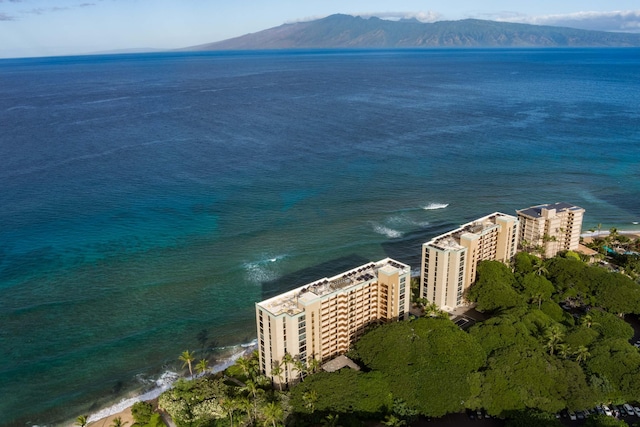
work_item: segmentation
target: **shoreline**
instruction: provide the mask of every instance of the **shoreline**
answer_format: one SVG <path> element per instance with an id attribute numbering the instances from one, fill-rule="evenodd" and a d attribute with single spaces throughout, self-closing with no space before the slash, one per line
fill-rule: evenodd
<path id="1" fill-rule="evenodd" d="M 137 402 L 142 401 L 151 401 L 158 398 L 163 392 L 170 389 L 175 381 L 179 380 L 180 376 L 177 372 L 166 371 L 156 380 L 155 385 L 152 389 L 132 397 L 124 398 L 110 406 L 102 409 L 88 416 L 88 426 L 101 427 L 108 427 L 115 418 L 119 417 L 129 425 L 134 423 L 130 408 Z M 229 346 L 231 348 L 238 348 L 239 351 L 231 353 L 228 357 L 219 359 L 206 373 L 218 373 L 223 371 L 234 364 L 237 359 L 248 355 L 257 348 L 257 340 L 253 340 L 252 342 Z M 610 230 L 603 230 L 599 231 L 580 233 L 580 237 L 585 239 L 604 238 L 610 234 Z M 640 229 L 635 230 L 617 230 L 618 234 L 627 236 L 633 238 L 640 238 Z M 198 378 L 197 374 L 194 378 Z"/>
<path id="2" fill-rule="evenodd" d="M 121 417 L 122 421 L 127 421 L 129 426 L 134 422 L 131 412 L 131 408 L 136 402 L 143 401 L 150 401 L 158 398 L 163 392 L 172 388 L 174 382 L 181 378 L 180 374 L 170 371 L 165 371 L 155 382 L 155 386 L 151 389 L 135 396 L 121 399 L 117 402 L 109 406 L 91 414 L 87 418 L 87 426 L 102 427 L 108 427 L 115 417 Z M 215 361 L 214 365 L 207 370 L 206 374 L 213 374 L 221 372 L 234 364 L 239 358 L 247 356 L 257 349 L 257 340 L 254 340 L 249 343 L 244 343 L 229 347 L 233 349 L 239 349 L 228 356 Z M 67 425 L 75 426 L 75 418 Z M 205 374 L 194 375 L 195 378 Z"/>
<path id="3" fill-rule="evenodd" d="M 600 232 L 596 231 L 589 231 L 585 233 L 581 233 L 579 237 L 605 237 L 610 234 L 610 230 L 601 230 Z M 617 230 L 618 235 L 635 236 L 640 238 L 640 228 L 636 230 Z"/>
<path id="4" fill-rule="evenodd" d="M 607 237 L 611 232 L 607 230 L 605 231 L 603 230 L 599 232 L 597 231 L 584 233 L 580 234 L 580 238 L 582 238 L 585 243 L 591 243 L 594 239 L 598 239 Z M 640 229 L 638 230 L 618 230 L 617 233 L 633 239 L 640 239 Z"/>

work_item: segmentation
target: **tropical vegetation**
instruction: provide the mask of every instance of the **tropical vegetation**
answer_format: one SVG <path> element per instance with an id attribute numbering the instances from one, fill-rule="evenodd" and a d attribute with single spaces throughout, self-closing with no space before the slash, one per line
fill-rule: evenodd
<path id="1" fill-rule="evenodd" d="M 622 318 L 626 315 L 640 313 L 640 286 L 628 276 L 585 263 L 571 252 L 546 261 L 522 251 L 515 258 L 512 266 L 490 261 L 479 262 L 476 283 L 465 296 L 488 318 L 463 331 L 427 301 L 415 299 L 425 316 L 406 321 L 374 326 L 353 346 L 349 356 L 363 368 L 359 371 L 344 369 L 334 373 L 318 372 L 318 360 L 304 362 L 290 356 L 274 363 L 271 380 L 260 375 L 257 354 L 240 359 L 222 374 L 207 374 L 206 360 L 195 366 L 202 375 L 192 380 L 179 379 L 172 389 L 161 395 L 157 406 L 172 417 L 177 426 L 311 426 L 326 425 L 359 426 L 372 421 L 389 426 L 410 425 L 418 416 L 433 417 L 481 408 L 489 414 L 506 418 L 506 426 L 558 426 L 554 414 L 564 409 L 580 410 L 604 403 L 635 401 L 640 398 L 640 352 L 629 343 L 634 331 Z M 137 427 L 149 426 L 155 413 L 149 406 L 140 406 L 134 413 Z M 297 384 L 287 390 L 272 383 L 275 378 L 282 380 L 285 371 L 297 373 Z M 179 357 L 186 367 L 196 359 L 189 351 Z M 618 425 L 595 416 L 588 425 Z"/>

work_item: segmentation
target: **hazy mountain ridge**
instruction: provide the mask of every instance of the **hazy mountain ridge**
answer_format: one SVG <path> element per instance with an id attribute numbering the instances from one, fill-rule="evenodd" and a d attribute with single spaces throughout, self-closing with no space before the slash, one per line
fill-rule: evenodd
<path id="1" fill-rule="evenodd" d="M 423 23 L 415 20 L 390 21 L 373 17 L 368 19 L 346 15 L 332 15 L 325 18 L 312 21 L 288 24 L 226 40 L 186 48 L 185 50 L 225 50 L 268 49 L 321 48 L 412 48 L 461 47 L 640 47 L 640 34 L 622 33 L 583 30 L 563 27 L 542 26 L 471 19 L 456 21 L 443 21 L 432 23 Z"/>

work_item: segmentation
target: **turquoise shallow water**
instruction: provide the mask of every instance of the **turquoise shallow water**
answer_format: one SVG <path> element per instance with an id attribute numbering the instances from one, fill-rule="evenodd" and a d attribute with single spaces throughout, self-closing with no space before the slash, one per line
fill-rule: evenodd
<path id="1" fill-rule="evenodd" d="M 177 356 L 186 348 L 208 357 L 255 338 L 253 303 L 271 294 L 388 255 L 417 266 L 420 242 L 459 224 L 497 210 L 508 213 L 535 204 L 568 200 L 587 209 L 585 227 L 632 229 L 640 218 L 640 54 L 637 49 L 583 50 L 452 50 L 385 52 L 298 52 L 125 55 L 0 61 L 0 382 L 0 425 L 55 424 L 115 402 L 130 390 L 140 391 L 166 371 L 180 370 Z"/>

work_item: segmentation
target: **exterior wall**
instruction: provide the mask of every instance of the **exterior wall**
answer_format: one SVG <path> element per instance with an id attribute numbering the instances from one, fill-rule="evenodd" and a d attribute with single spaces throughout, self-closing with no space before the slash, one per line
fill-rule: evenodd
<path id="1" fill-rule="evenodd" d="M 457 229 L 444 234 L 422 245 L 421 279 L 420 284 L 420 295 L 444 310 L 451 309 L 464 304 L 463 296 L 465 291 L 475 282 L 477 263 L 483 260 L 495 260 L 507 262 L 516 254 L 518 235 L 518 221 L 516 217 L 496 212 L 464 225 Z"/>
<path id="2" fill-rule="evenodd" d="M 292 364 L 281 363 L 288 356 L 306 363 L 312 358 L 322 362 L 345 353 L 372 323 L 390 321 L 407 318 L 410 306 L 410 266 L 388 259 L 364 265 L 331 278 L 325 278 L 256 304 L 256 315 L 261 372 L 277 383 L 289 383 L 300 374 Z M 283 371 L 279 376 L 273 372 L 274 365 L 280 365 Z"/>
<path id="3" fill-rule="evenodd" d="M 513 217 L 500 217 L 495 220 L 500 226 L 500 235 L 497 241 L 496 261 L 498 260 L 506 263 L 514 257 L 517 252 L 519 223 L 517 219 Z"/>
<path id="4" fill-rule="evenodd" d="M 584 209 L 567 203 L 556 203 L 549 205 L 539 205 L 517 211 L 519 219 L 521 223 L 520 240 L 528 242 L 527 248 L 533 248 L 538 247 L 542 248 L 541 254 L 545 257 L 549 258 L 564 250 L 577 250 L 579 245 Z"/>
<path id="5" fill-rule="evenodd" d="M 440 307 L 448 306 L 452 307 L 457 305 L 458 295 L 463 293 L 464 289 L 466 266 L 465 260 L 467 250 L 464 248 L 452 249 L 448 250 L 424 244 L 423 247 L 423 262 L 424 266 L 421 275 L 425 277 L 421 282 L 422 284 L 420 294 L 430 302 L 434 302 Z"/>

